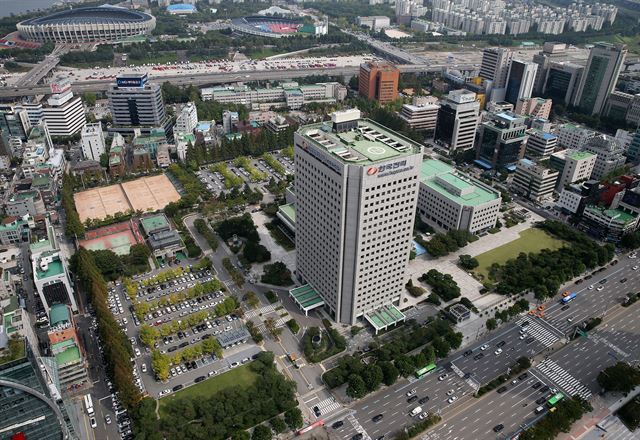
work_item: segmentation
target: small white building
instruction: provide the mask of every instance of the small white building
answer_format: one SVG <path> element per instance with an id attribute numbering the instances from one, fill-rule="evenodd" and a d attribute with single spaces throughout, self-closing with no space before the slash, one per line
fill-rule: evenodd
<path id="1" fill-rule="evenodd" d="M 100 161 L 100 156 L 106 152 L 105 140 L 101 124 L 99 123 L 85 125 L 82 129 L 81 136 L 81 144 L 83 155 L 86 160 Z"/>
<path id="2" fill-rule="evenodd" d="M 188 134 L 193 133 L 198 123 L 197 109 L 194 103 L 190 102 L 182 107 L 177 117 L 174 129 L 175 132 L 180 133 L 184 133 Z"/>

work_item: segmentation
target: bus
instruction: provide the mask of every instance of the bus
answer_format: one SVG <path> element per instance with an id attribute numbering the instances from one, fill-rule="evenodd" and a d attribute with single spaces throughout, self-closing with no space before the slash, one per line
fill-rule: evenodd
<path id="1" fill-rule="evenodd" d="M 437 368 L 435 363 L 432 363 L 416 371 L 415 374 L 416 378 L 420 379 Z"/>
<path id="2" fill-rule="evenodd" d="M 559 392 L 555 394 L 547 401 L 547 403 L 548 407 L 552 408 L 553 407 L 560 401 L 561 401 L 564 397 L 563 393 Z"/>
<path id="3" fill-rule="evenodd" d="M 90 417 L 94 415 L 94 410 L 91 396 L 90 394 L 86 394 L 85 396 L 84 394 L 84 400 L 85 406 L 87 413 Z"/>
<path id="4" fill-rule="evenodd" d="M 577 297 L 577 294 L 574 292 L 567 296 L 563 297 L 561 301 L 562 303 L 563 304 L 567 304 Z"/>

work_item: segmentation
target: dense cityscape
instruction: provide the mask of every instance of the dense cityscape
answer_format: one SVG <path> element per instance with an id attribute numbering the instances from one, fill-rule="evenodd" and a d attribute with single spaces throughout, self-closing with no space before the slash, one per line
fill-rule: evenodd
<path id="1" fill-rule="evenodd" d="M 638 439 L 640 422 L 640 259 L 640 4 L 635 0 L 586 1 L 422 0 L 257 1 L 135 0 L 103 2 L 60 0 L 49 9 L 0 14 L 0 142 L 0 440 L 316 439 L 333 440 Z"/>

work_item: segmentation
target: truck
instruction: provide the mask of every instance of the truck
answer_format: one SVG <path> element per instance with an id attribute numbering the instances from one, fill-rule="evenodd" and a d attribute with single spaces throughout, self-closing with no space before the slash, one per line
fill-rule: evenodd
<path id="1" fill-rule="evenodd" d="M 416 406 L 410 413 L 410 416 L 413 417 L 421 413 L 422 412 L 422 408 L 420 406 Z"/>

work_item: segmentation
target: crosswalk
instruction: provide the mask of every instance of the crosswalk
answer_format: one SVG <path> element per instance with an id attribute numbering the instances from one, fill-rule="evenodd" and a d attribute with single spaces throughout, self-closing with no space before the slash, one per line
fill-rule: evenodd
<path id="1" fill-rule="evenodd" d="M 547 359 L 539 364 L 536 368 L 538 370 L 560 387 L 569 396 L 578 395 L 587 401 L 591 396 L 591 391 L 584 385 L 576 379 L 564 369 L 551 360 Z"/>
<path id="2" fill-rule="evenodd" d="M 258 316 L 261 314 L 265 314 L 274 311 L 278 304 L 270 304 L 265 306 L 245 312 L 244 316 L 248 319 Z"/>
<path id="3" fill-rule="evenodd" d="M 353 414 L 349 414 L 346 418 L 353 426 L 356 430 L 358 432 L 362 434 L 363 438 L 363 440 L 371 440 L 371 438 L 368 434 L 360 424 Z"/>
<path id="4" fill-rule="evenodd" d="M 325 415 L 330 413 L 340 408 L 341 408 L 341 404 L 338 402 L 332 397 L 324 400 L 313 406 L 317 406 L 320 411 L 321 415 Z"/>
<path id="5" fill-rule="evenodd" d="M 546 328 L 536 320 L 524 318 L 522 318 L 516 322 L 520 326 L 526 319 L 529 323 L 527 330 L 528 335 L 532 336 L 546 347 L 549 347 L 560 339 L 550 330 Z"/>

